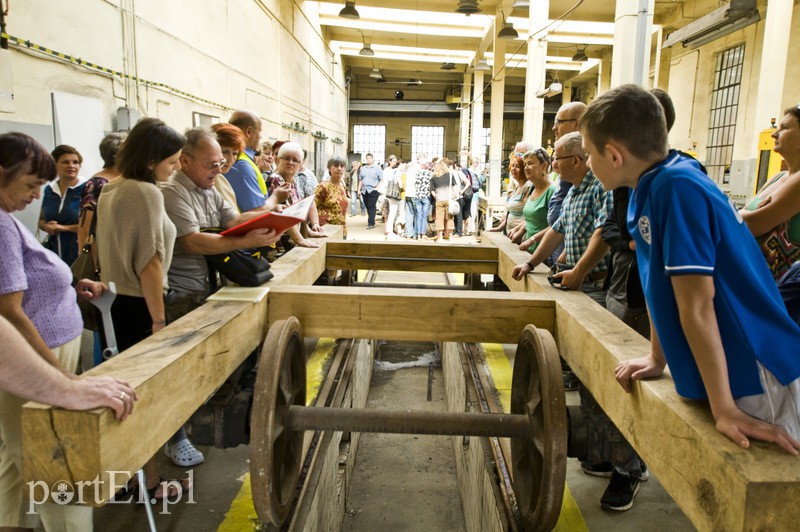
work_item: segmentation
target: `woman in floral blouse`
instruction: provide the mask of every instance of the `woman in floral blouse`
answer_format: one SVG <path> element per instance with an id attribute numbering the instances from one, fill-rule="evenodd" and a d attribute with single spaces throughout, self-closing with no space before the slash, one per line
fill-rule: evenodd
<path id="1" fill-rule="evenodd" d="M 334 155 L 329 159 L 327 166 L 330 176 L 330 180 L 320 182 L 315 191 L 315 201 L 319 217 L 320 225 L 331 224 L 343 226 L 343 233 L 346 238 L 346 217 L 348 201 L 343 182 L 343 177 L 346 166 L 346 161 L 338 155 Z"/>

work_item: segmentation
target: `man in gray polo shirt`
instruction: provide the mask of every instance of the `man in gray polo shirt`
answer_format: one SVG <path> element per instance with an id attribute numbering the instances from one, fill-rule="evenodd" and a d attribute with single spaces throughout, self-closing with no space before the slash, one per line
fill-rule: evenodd
<path id="1" fill-rule="evenodd" d="M 358 193 L 363 196 L 368 215 L 367 229 L 371 229 L 375 227 L 375 220 L 377 203 L 379 195 L 378 186 L 383 177 L 383 171 L 374 161 L 373 154 L 369 153 L 366 156 L 366 165 L 362 166 L 359 173 Z"/>
<path id="2" fill-rule="evenodd" d="M 177 235 L 172 262 L 168 275 L 171 290 L 166 300 L 167 321 L 173 321 L 201 305 L 210 293 L 209 272 L 205 255 L 218 254 L 238 249 L 267 246 L 277 241 L 280 235 L 269 229 L 256 229 L 240 237 L 233 237 L 199 231 L 210 227 L 231 228 L 262 214 L 263 211 L 238 214 L 234 208 L 226 202 L 214 187 L 215 180 L 224 162 L 220 147 L 212 133 L 204 128 L 194 128 L 186 132 L 187 140 L 180 158 L 181 168 L 161 187 L 167 213 L 177 230 Z M 274 210 L 278 198 L 274 195 L 267 200 L 268 210 Z"/>

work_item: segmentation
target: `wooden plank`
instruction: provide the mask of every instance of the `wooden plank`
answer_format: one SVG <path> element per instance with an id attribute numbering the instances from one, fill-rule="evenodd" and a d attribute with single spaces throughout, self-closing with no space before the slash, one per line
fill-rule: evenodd
<path id="1" fill-rule="evenodd" d="M 77 413 L 28 402 L 24 408 L 22 418 L 25 481 L 44 481 L 49 486 L 62 479 L 73 483 L 100 480 L 100 502 L 107 501 L 111 494 L 111 471 L 119 472 L 116 477 L 117 487 L 130 474 L 140 468 L 225 380 L 266 336 L 267 298 L 258 303 L 209 302 L 151 337 L 88 372 L 92 375 L 110 375 L 129 382 L 141 395 L 132 416 L 122 424 L 115 420 L 110 408 Z M 313 282 L 324 270 L 325 240 L 319 239 L 323 246 L 315 249 L 296 248 L 271 265 L 275 277 L 269 284 Z M 341 236 L 341 226 L 325 226 L 326 233 Z"/>
<path id="2" fill-rule="evenodd" d="M 327 268 L 333 269 L 407 271 L 493 274 L 497 273 L 497 252 L 493 248 L 454 244 L 444 245 L 436 245 L 419 243 L 331 241 L 327 247 Z"/>
<path id="3" fill-rule="evenodd" d="M 649 343 L 607 311 L 601 309 L 585 295 L 550 288 L 542 268 L 522 281 L 514 281 L 510 276 L 513 265 L 525 261 L 528 257 L 501 235 L 487 234 L 499 250 L 500 277 L 513 291 L 544 292 L 552 296 L 556 304 L 555 338 L 561 355 L 566 359 L 612 420 L 646 462 L 695 526 L 703 530 L 757 530 L 793 528 L 800 519 L 800 507 L 796 503 L 800 494 L 800 471 L 796 459 L 774 446 L 753 442 L 750 450 L 742 449 L 716 431 L 710 411 L 704 402 L 684 400 L 678 396 L 670 377 L 637 383 L 633 394 L 626 394 L 614 379 L 613 371 L 619 362 L 649 354 Z"/>
<path id="4" fill-rule="evenodd" d="M 363 338 L 396 340 L 479 342 L 516 343 L 524 326 L 531 323 L 541 328 L 553 330 L 554 306 L 549 297 L 529 294 L 450 292 L 387 288 L 323 287 L 282 286 L 271 289 L 269 295 L 270 323 L 292 316 L 299 318 L 307 337 Z"/>

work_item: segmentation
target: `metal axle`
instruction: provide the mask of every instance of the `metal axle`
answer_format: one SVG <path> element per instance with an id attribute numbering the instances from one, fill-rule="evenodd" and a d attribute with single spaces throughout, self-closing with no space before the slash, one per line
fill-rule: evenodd
<path id="1" fill-rule="evenodd" d="M 424 434 L 435 435 L 456 435 L 486 437 L 507 437 L 530 438 L 530 425 L 528 416 L 507 414 L 482 413 L 432 412 L 404 410 L 386 410 L 342 408 L 290 406 L 284 420 L 287 428 L 292 431 L 319 430 L 366 433 Z"/>

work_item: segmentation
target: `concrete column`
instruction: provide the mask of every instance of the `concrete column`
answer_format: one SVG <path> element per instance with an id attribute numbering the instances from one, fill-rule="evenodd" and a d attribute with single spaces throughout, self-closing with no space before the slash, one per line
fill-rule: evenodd
<path id="1" fill-rule="evenodd" d="M 544 104 L 544 99 L 536 96 L 537 91 L 544 88 L 546 62 L 547 42 L 539 38 L 544 38 L 546 33 L 542 32 L 529 41 L 528 48 L 524 110 L 523 139 L 538 146 L 542 144 Z M 540 0 L 531 4 L 529 11 L 529 33 L 546 26 L 549 16 L 549 0 Z"/>
<path id="2" fill-rule="evenodd" d="M 624 84 L 635 83 L 645 87 L 650 63 L 650 49 L 653 18 L 654 0 L 616 0 L 615 29 L 611 73 L 611 88 Z M 639 17 L 640 13 L 644 13 L 643 17 Z"/>
<path id="3" fill-rule="evenodd" d="M 609 61 L 607 56 L 604 56 L 598 65 L 598 79 L 599 83 L 598 88 L 598 95 L 600 95 L 607 91 L 611 88 L 611 71 Z"/>
<path id="4" fill-rule="evenodd" d="M 561 97 L 562 95 L 562 105 L 572 102 L 572 82 L 565 82 L 561 85 L 563 85 L 562 92 Z"/>
<path id="5" fill-rule="evenodd" d="M 462 167 L 466 168 L 468 163 L 470 124 L 470 114 L 471 88 L 471 74 L 465 73 L 463 80 L 462 91 L 460 99 L 460 105 L 461 109 L 460 118 L 460 130 L 459 143 L 460 163 Z"/>
<path id="6" fill-rule="evenodd" d="M 479 154 L 483 137 L 484 111 L 484 100 L 483 95 L 484 75 L 484 71 L 474 71 L 474 91 L 475 95 L 474 100 L 471 106 L 471 123 L 472 127 L 471 142 L 470 148 L 473 155 Z M 485 163 L 482 159 L 481 164 Z M 478 58 L 476 56 L 476 64 Z"/>
<path id="7" fill-rule="evenodd" d="M 505 61 L 506 45 L 504 40 L 497 38 L 497 33 L 502 27 L 503 19 L 498 9 L 495 18 L 493 53 L 494 53 L 493 76 L 491 95 L 490 128 L 490 141 L 489 152 L 490 174 L 488 183 L 489 203 L 500 201 L 501 195 L 501 169 L 503 150 L 503 119 L 504 109 L 505 73 L 500 70 Z"/>
<path id="8" fill-rule="evenodd" d="M 753 138 L 758 139 L 761 131 L 769 127 L 770 121 L 773 117 L 780 121 L 781 117 L 783 91 L 787 59 L 793 8 L 793 0 L 769 0 L 764 28 L 761 61 L 759 75 L 761 81 L 758 85 L 755 107 L 754 127 Z M 756 143 L 752 143 L 753 157 L 757 156 Z"/>

